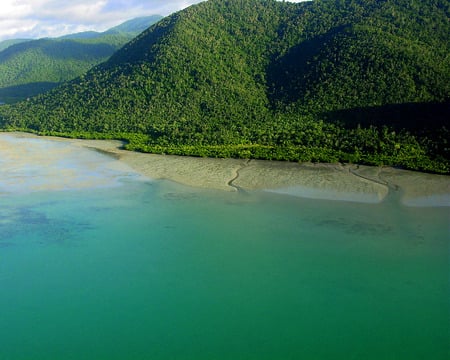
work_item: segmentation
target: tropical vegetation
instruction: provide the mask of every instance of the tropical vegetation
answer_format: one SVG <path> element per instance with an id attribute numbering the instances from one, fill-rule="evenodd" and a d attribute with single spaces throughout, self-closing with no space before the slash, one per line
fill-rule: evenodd
<path id="1" fill-rule="evenodd" d="M 63 82 L 74 78 L 84 73 L 94 66 L 105 61 L 122 46 L 162 17 L 158 15 L 133 19 L 101 33 L 92 31 L 72 34 L 56 38 L 47 38 L 35 40 L 7 40 L 0 43 L 0 101 L 11 103 L 16 102 L 49 90 Z"/>
<path id="2" fill-rule="evenodd" d="M 344 162 L 397 166 L 412 169 L 442 173 L 450 173 L 449 138 L 447 120 L 449 112 L 450 76 L 450 2 L 446 0 L 319 0 L 297 3 L 268 0 L 208 0 L 164 18 L 113 54 L 109 60 L 93 68 L 85 74 L 46 93 L 15 105 L 0 107 L 0 126 L 6 129 L 21 129 L 39 133 L 77 137 L 125 139 L 128 149 L 147 152 L 201 156 L 252 158 L 297 161 Z"/>

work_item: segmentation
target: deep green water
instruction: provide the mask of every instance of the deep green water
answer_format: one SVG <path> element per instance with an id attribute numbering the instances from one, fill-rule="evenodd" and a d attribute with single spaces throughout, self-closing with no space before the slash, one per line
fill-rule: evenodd
<path id="1" fill-rule="evenodd" d="M 449 333 L 449 208 L 415 208 L 400 206 L 394 198 L 378 205 L 304 199 L 266 193 L 228 193 L 191 189 L 168 182 L 144 182 L 126 178 L 120 186 L 65 191 L 18 193 L 0 196 L 0 359 L 375 359 L 448 359 Z"/>

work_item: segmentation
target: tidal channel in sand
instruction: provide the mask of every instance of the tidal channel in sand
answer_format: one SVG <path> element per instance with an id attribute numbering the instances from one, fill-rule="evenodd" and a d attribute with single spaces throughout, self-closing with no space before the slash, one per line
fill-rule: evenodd
<path id="1" fill-rule="evenodd" d="M 87 141 L 37 137 L 29 134 L 0 134 L 0 345 L 0 359 L 22 360 L 85 359 L 193 359 L 239 360 L 250 359 L 366 359 L 448 360 L 449 268 L 448 207 L 403 206 L 406 194 L 416 201 L 410 205 L 441 204 L 448 195 L 448 177 L 385 169 L 336 164 L 326 165 L 300 164 L 260 161 L 207 159 L 139 154 L 120 150 L 121 142 Z M 279 195 L 273 191 L 297 196 Z"/>
<path id="2" fill-rule="evenodd" d="M 12 133 L 0 133 L 0 165 L 10 173 L 10 178 L 0 180 L 0 192 L 24 186 L 22 178 L 19 183 L 15 179 L 21 175 L 13 173 L 21 168 L 21 163 L 34 164 L 35 179 L 28 185 L 30 190 L 76 188 L 105 185 L 105 177 L 97 175 L 98 171 L 110 175 L 108 182 L 114 182 L 125 173 L 129 176 L 139 176 L 149 179 L 166 179 L 190 186 L 229 191 L 246 190 L 262 190 L 309 198 L 377 203 L 383 201 L 390 192 L 395 192 L 403 204 L 414 206 L 450 206 L 450 177 L 442 175 L 434 175 L 396 169 L 389 167 L 373 167 L 348 164 L 329 164 L 295 163 L 272 161 L 204 158 L 137 153 L 123 150 L 123 142 L 110 140 L 86 140 L 36 136 L 32 134 L 16 132 Z M 90 150 L 96 150 L 96 155 Z"/>

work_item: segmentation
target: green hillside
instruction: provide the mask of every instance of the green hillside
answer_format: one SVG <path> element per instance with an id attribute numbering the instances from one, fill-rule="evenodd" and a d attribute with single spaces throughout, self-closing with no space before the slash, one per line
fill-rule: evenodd
<path id="1" fill-rule="evenodd" d="M 3 126 L 68 136 L 128 138 L 128 148 L 143 151 L 204 156 L 241 157 L 299 161 L 340 161 L 401 166 L 412 169 L 449 173 L 448 129 L 446 122 L 449 111 L 450 45 L 449 0 L 319 0 L 297 3 L 268 0 L 211 0 L 193 6 L 165 18 L 117 51 L 108 61 L 94 68 L 84 75 L 47 93 L 12 107 L 0 106 Z"/>
<path id="2" fill-rule="evenodd" d="M 0 51 L 0 100 L 12 102 L 33 96 L 46 91 L 58 85 L 62 82 L 72 79 L 84 73 L 94 66 L 106 60 L 116 51 L 127 42 L 161 18 L 161 16 L 150 16 L 130 20 L 103 33 L 93 32 L 87 32 L 68 35 L 58 38 L 50 38 L 17 42 L 13 41 L 6 41 L 5 44 L 12 44 Z"/>
<path id="3" fill-rule="evenodd" d="M 18 43 L 30 41 L 30 39 L 10 39 L 6 40 L 0 41 L 0 51 L 2 51 L 7 48 L 15 44 L 19 44 Z"/>
<path id="4" fill-rule="evenodd" d="M 132 33 L 139 33 L 147 29 L 150 25 L 155 23 L 162 19 L 162 15 L 151 15 L 149 16 L 139 17 L 127 21 L 104 32 L 104 34 Z"/>

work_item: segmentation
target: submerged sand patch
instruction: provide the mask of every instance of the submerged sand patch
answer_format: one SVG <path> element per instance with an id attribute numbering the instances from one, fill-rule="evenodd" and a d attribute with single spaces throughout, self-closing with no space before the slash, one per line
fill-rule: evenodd
<path id="1" fill-rule="evenodd" d="M 258 161 L 251 161 L 248 166 L 240 170 L 239 176 L 233 183 L 240 187 L 251 189 L 265 189 L 272 192 L 289 194 L 302 197 L 322 199 L 364 202 L 376 203 L 381 201 L 387 196 L 389 189 L 387 185 L 360 177 L 355 175 L 350 171 L 350 167 L 342 164 L 317 164 L 305 163 L 301 164 L 293 163 Z"/>
<path id="2" fill-rule="evenodd" d="M 450 206 L 450 177 L 389 168 L 336 164 L 319 164 L 233 159 L 219 159 L 147 154 L 122 150 L 123 142 L 108 140 L 86 140 L 51 137 L 41 137 L 25 133 L 0 133 L 0 156 L 12 158 L 17 167 L 30 162 L 39 163 L 41 167 L 54 167 L 57 160 L 66 165 L 70 160 L 79 162 L 77 166 L 57 166 L 52 175 L 42 181 L 42 185 L 53 189 L 64 188 L 61 184 L 47 181 L 53 177 L 61 177 L 84 186 L 89 186 L 95 183 L 91 176 L 83 181 L 73 172 L 79 164 L 83 164 L 82 168 L 89 169 L 94 173 L 100 171 L 102 176 L 95 175 L 104 182 L 103 176 L 115 178 L 124 174 L 137 173 L 151 179 L 167 179 L 189 186 L 231 191 L 242 190 L 263 190 L 310 198 L 376 203 L 382 201 L 391 192 L 399 192 L 403 204 L 411 206 Z M 26 140 L 45 140 L 40 147 L 30 148 L 27 141 L 21 145 L 13 142 L 21 139 Z M 66 144 L 62 147 L 51 146 L 51 144 Z M 94 157 L 90 150 L 98 150 Z M 84 171 L 85 176 L 90 171 Z"/>
<path id="3" fill-rule="evenodd" d="M 140 175 L 125 164 L 120 162 L 108 155 L 96 153 L 87 148 L 74 146 L 68 142 L 47 140 L 34 136 L 12 133 L 14 134 L 2 133 L 0 137 L 0 193 L 28 192 L 46 190 L 63 190 L 110 186 L 118 185 L 118 179 L 128 176 L 138 177 Z"/>
<path id="4" fill-rule="evenodd" d="M 401 200 L 403 204 L 410 206 L 450 206 L 450 176 L 423 173 L 405 170 L 399 170 L 391 168 L 383 168 L 379 177 L 389 183 L 398 187 L 402 192 Z"/>

